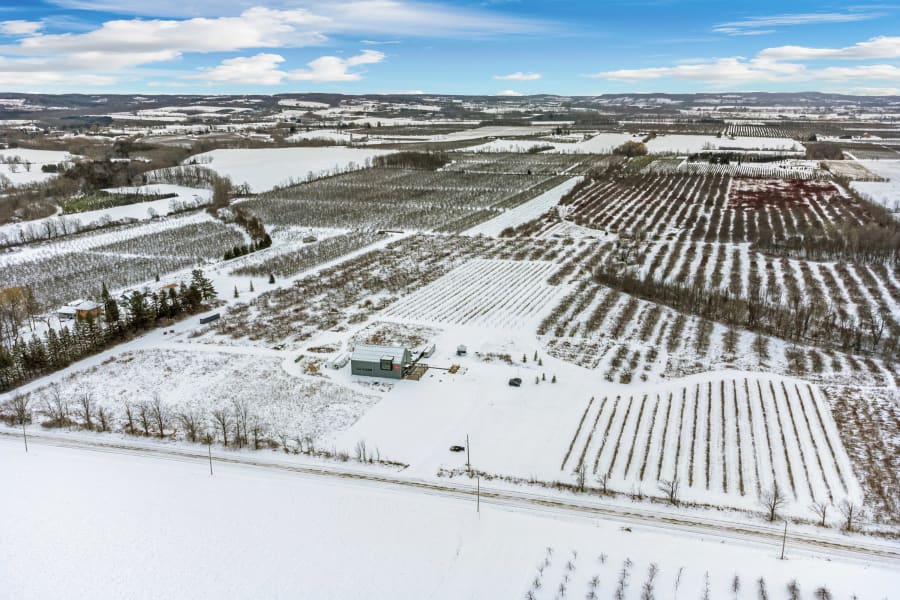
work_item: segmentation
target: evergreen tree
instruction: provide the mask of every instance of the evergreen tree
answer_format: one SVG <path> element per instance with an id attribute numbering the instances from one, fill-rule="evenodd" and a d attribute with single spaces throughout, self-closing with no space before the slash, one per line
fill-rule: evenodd
<path id="1" fill-rule="evenodd" d="M 144 328 L 150 322 L 150 309 L 147 304 L 146 295 L 140 290 L 132 292 L 128 299 L 130 322 L 131 327 L 138 329 Z"/>
<path id="2" fill-rule="evenodd" d="M 202 269 L 192 269 L 191 285 L 197 289 L 200 292 L 202 300 L 206 301 L 211 300 L 216 298 L 216 292 L 211 280 L 204 276 Z"/>
<path id="3" fill-rule="evenodd" d="M 274 274 L 270 273 L 268 283 L 270 284 L 274 284 L 275 282 L 275 278 Z"/>
<path id="4" fill-rule="evenodd" d="M 48 359 L 48 362 L 51 367 L 57 369 L 63 367 L 66 363 L 63 356 L 62 349 L 59 338 L 55 330 L 51 326 L 46 333 L 46 343 Z"/>
<path id="5" fill-rule="evenodd" d="M 254 288 L 252 280 L 250 282 L 249 290 L 251 293 L 255 291 Z"/>
<path id="6" fill-rule="evenodd" d="M 234 298 L 238 298 L 239 297 L 239 293 L 237 287 L 238 286 L 235 286 L 234 291 Z"/>
<path id="7" fill-rule="evenodd" d="M 104 306 L 105 320 L 108 326 L 118 322 L 120 317 L 118 303 L 110 295 L 105 282 L 102 284 L 101 297 Z"/>

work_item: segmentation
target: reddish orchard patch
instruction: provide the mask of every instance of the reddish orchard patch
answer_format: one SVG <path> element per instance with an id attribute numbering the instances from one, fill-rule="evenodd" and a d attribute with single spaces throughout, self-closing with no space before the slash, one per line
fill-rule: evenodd
<path id="1" fill-rule="evenodd" d="M 808 205 L 807 198 L 814 196 L 823 197 L 828 200 L 838 196 L 838 190 L 828 181 L 796 179 L 772 179 L 734 178 L 729 196 L 728 207 L 732 209 L 741 209 L 748 208 L 757 209 L 767 207 L 782 208 Z"/>

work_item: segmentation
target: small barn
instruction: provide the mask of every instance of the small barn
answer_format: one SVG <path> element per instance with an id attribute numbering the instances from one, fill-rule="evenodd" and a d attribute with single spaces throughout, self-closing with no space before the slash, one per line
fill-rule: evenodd
<path id="1" fill-rule="evenodd" d="M 401 379 L 409 368 L 412 362 L 410 349 L 400 346 L 357 345 L 353 351 L 350 359 L 351 365 L 351 373 L 355 375 Z"/>

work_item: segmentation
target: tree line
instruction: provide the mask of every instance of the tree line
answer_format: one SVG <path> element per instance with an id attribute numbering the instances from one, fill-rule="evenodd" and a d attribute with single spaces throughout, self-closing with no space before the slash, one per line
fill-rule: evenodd
<path id="1" fill-rule="evenodd" d="M 64 325 L 57 331 L 50 326 L 42 338 L 34 334 L 28 341 L 19 336 L 9 345 L 0 345 L 0 391 L 10 390 L 32 379 L 64 368 L 76 361 L 115 345 L 159 324 L 165 324 L 174 319 L 201 311 L 209 301 L 216 299 L 216 292 L 211 281 L 199 269 L 195 269 L 188 284 L 183 283 L 177 288 L 165 288 L 155 292 L 148 289 L 132 291 L 118 299 L 112 297 L 104 284 L 101 293 L 102 318 L 89 317 L 76 319 L 71 327 Z"/>
<path id="2" fill-rule="evenodd" d="M 831 306 L 815 300 L 805 301 L 800 297 L 790 298 L 786 304 L 757 290 L 749 296 L 742 296 L 726 289 L 710 289 L 704 286 L 691 283 L 667 282 L 649 275 L 642 277 L 628 271 L 622 271 L 604 263 L 594 271 L 593 278 L 598 283 L 625 293 L 669 306 L 677 310 L 710 320 L 799 343 L 813 343 L 837 348 L 845 352 L 870 352 L 892 359 L 900 353 L 900 338 L 895 335 L 885 335 L 886 324 L 883 318 L 874 315 L 866 321 L 858 323 L 841 320 Z"/>

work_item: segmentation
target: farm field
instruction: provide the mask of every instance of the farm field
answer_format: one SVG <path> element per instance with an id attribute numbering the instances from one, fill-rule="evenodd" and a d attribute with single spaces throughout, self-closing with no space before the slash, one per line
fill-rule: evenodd
<path id="1" fill-rule="evenodd" d="M 555 269 L 555 265 L 549 262 L 472 259 L 431 284 L 403 298 L 384 312 L 387 317 L 408 319 L 415 322 L 469 325 L 481 325 L 485 327 L 514 328 L 525 326 L 545 310 L 558 289 L 546 284 L 546 279 Z"/>
<path id="2" fill-rule="evenodd" d="M 862 495 L 826 404 L 810 384 L 737 373 L 730 376 L 693 378 L 697 383 L 644 388 L 625 395 L 593 397 L 588 403 L 561 464 L 561 471 L 586 470 L 592 479 L 603 479 L 606 485 L 623 490 L 647 488 L 654 495 L 662 482 L 678 482 L 683 500 L 709 503 L 709 496 L 722 496 L 715 504 L 755 507 L 776 489 L 788 497 L 787 503 L 798 511 L 817 502 L 838 505 L 843 502 L 862 503 Z"/>
<path id="3" fill-rule="evenodd" d="M 569 192 L 579 182 L 581 178 L 573 178 L 513 208 L 506 210 L 501 214 L 466 231 L 466 235 L 482 235 L 495 236 L 499 235 L 508 228 L 514 228 L 539 217 L 558 205 L 561 198 Z"/>
<path id="4" fill-rule="evenodd" d="M 43 181 L 53 178 L 56 174 L 44 172 L 41 168 L 47 165 L 58 165 L 62 163 L 69 163 L 78 157 L 63 151 L 41 150 L 22 148 L 12 148 L 10 149 L 0 149 L 0 190 L 6 185 L 15 186 Z"/>
<path id="5" fill-rule="evenodd" d="M 894 214 L 900 213 L 900 160 L 868 160 L 860 162 L 866 169 L 886 180 L 882 182 L 860 181 L 851 181 L 851 186 L 856 190 L 882 205 Z"/>
<path id="6" fill-rule="evenodd" d="M 389 153 L 382 150 L 347 148 L 339 147 L 300 147 L 296 148 L 250 149 L 233 149 L 217 150 L 195 156 L 190 161 L 210 168 L 223 176 L 230 178 L 235 185 L 247 184 L 252 192 L 262 192 L 276 187 L 364 168 L 373 157 Z"/>
<path id="7" fill-rule="evenodd" d="M 243 203 L 267 224 L 278 225 L 300 224 L 319 227 L 394 229 L 459 232 L 499 215 L 562 183 L 562 177 L 514 172 L 484 172 L 453 170 L 427 171 L 409 169 L 373 168 L 282 189 L 259 196 Z"/>
<path id="8" fill-rule="evenodd" d="M 799 143 L 789 138 L 773 137 L 737 137 L 733 139 L 725 137 L 694 135 L 667 134 L 658 136 L 646 143 L 648 152 L 652 154 L 686 154 L 697 153 L 710 150 L 735 151 L 767 151 L 802 152 L 803 146 Z"/>
<path id="9" fill-rule="evenodd" d="M 416 124 L 383 124 L 404 139 L 390 150 L 343 147 L 277 147 L 304 125 L 285 123 L 251 143 L 273 148 L 214 149 L 141 174 L 115 193 L 195 194 L 208 209 L 150 216 L 167 198 L 95 212 L 143 220 L 86 231 L 65 214 L 16 226 L 0 259 L 4 288 L 29 290 L 34 302 L 3 335 L 15 342 L 16 360 L 0 367 L 35 374 L 6 378 L 24 385 L 0 398 L 0 415 L 9 423 L 22 396 L 31 404 L 30 430 L 52 436 L 101 434 L 134 443 L 191 447 L 206 439 L 213 452 L 235 452 L 367 469 L 390 468 L 418 481 L 501 486 L 540 496 L 566 497 L 760 525 L 770 518 L 765 501 L 777 488 L 780 502 L 771 518 L 829 534 L 843 527 L 842 509 L 854 510 L 851 528 L 890 537 L 900 528 L 899 469 L 900 283 L 896 218 L 858 192 L 861 181 L 845 182 L 842 162 L 801 159 L 802 145 L 776 124 L 760 123 L 633 123 L 633 132 L 595 133 L 614 124 L 604 124 L 459 129 L 442 122 L 416 135 Z M 29 339 L 64 326 L 51 312 L 76 298 L 96 299 L 106 283 L 123 321 L 133 314 L 126 297 L 136 289 L 177 290 L 197 267 L 215 293 L 189 314 L 167 315 L 157 294 L 152 324 L 53 371 Z M 404 345 L 412 351 L 409 379 L 385 380 L 352 375 L 346 358 L 363 343 Z M 585 595 L 602 568 L 572 556 L 574 571 L 551 560 L 536 589 L 533 569 L 512 587 L 539 598 L 566 578 Z M 322 108 L 321 124 L 308 133 L 337 132 L 329 140 L 343 144 L 346 133 L 330 120 L 367 112 Z M 650 156 L 608 155 L 615 144 L 647 139 Z M 96 329 L 68 322 L 71 340 L 84 342 Z M 229 174 L 237 188 L 227 189 L 217 174 Z M 826 507 L 824 525 L 814 506 Z"/>

